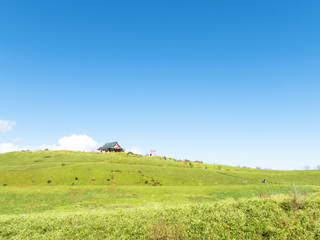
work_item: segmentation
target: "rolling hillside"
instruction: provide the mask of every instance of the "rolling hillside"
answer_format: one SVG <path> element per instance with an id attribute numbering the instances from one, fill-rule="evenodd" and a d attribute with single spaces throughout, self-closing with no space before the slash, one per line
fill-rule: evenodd
<path id="1" fill-rule="evenodd" d="M 301 239 L 317 239 L 320 234 L 318 230 L 320 209 L 320 171 L 281 171 L 253 169 L 175 160 L 170 158 L 150 157 L 121 153 L 93 153 L 66 151 L 37 151 L 35 152 L 15 152 L 0 154 L 0 238 L 7 239 L 176 239 L 212 239 L 213 235 L 220 239 Z M 268 183 L 261 183 L 264 178 Z"/>
<path id="2" fill-rule="evenodd" d="M 284 185 L 290 184 L 307 185 L 320 185 L 320 171 L 284 171 L 253 169 L 244 168 L 185 161 L 179 161 L 168 158 L 164 159 L 160 157 L 149 157 L 124 153 L 95 153 L 64 151 L 37 151 L 35 152 L 15 152 L 0 154 L 0 186 L 36 186 L 40 185 L 51 186 L 63 185 L 64 186 L 82 186 L 86 185 L 103 186 L 209 186 L 262 184 L 263 179 L 267 179 L 267 184 Z"/>
<path id="3" fill-rule="evenodd" d="M 0 214 L 12 214 L 41 212 L 55 210 L 77 211 L 87 209 L 104 209 L 166 205 L 202 203 L 208 203 L 226 199 L 232 199 L 270 197 L 288 194 L 293 185 L 303 186 L 305 192 L 316 192 L 320 190 L 320 171 L 279 171 L 243 168 L 186 161 L 178 161 L 170 158 L 152 157 L 122 153 L 96 153 L 65 151 L 37 151 L 35 152 L 13 152 L 0 154 Z M 267 183 L 262 183 L 263 179 L 267 179 Z"/>

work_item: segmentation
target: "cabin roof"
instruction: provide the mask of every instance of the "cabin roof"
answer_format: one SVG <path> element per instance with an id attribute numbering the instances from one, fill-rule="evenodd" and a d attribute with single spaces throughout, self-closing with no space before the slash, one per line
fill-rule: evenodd
<path id="1" fill-rule="evenodd" d="M 118 143 L 116 142 L 109 142 L 111 143 L 107 143 L 102 146 L 101 149 L 105 149 L 114 148 L 114 146 Z M 119 148 L 120 147 L 115 147 L 115 149 L 121 149 L 121 147 Z M 120 146 L 119 143 L 118 145 Z"/>

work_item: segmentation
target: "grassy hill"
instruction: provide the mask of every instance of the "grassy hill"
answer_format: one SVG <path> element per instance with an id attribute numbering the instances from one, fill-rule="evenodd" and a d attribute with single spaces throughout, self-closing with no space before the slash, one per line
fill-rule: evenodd
<path id="1" fill-rule="evenodd" d="M 241 239 L 265 239 L 300 238 L 306 236 L 313 238 L 320 236 L 318 231 L 320 211 L 320 171 L 283 171 L 254 169 L 176 160 L 171 158 L 149 157 L 124 153 L 93 153 L 66 151 L 37 151 L 35 152 L 13 152 L 0 154 L 0 239 L 66 239 L 70 238 L 81 239 L 208 239 L 215 234 L 223 239 L 232 239 L 239 235 Z M 264 178 L 268 183 L 261 183 Z M 260 225 L 261 218 L 265 224 Z M 238 228 L 239 223 L 242 227 Z M 296 225 L 293 229 L 292 224 Z"/>
<path id="2" fill-rule="evenodd" d="M 282 184 L 319 185 L 320 181 L 320 171 L 283 171 L 252 169 L 185 161 L 179 161 L 168 158 L 165 160 L 160 157 L 149 157 L 138 155 L 134 155 L 123 153 L 92 153 L 65 151 L 38 151 L 34 152 L 15 152 L 0 154 L 0 185 L 15 186 L 63 185 L 68 186 L 81 186 L 85 185 L 106 186 L 208 186 L 261 184 L 263 179 L 267 179 L 268 184 Z"/>
<path id="3" fill-rule="evenodd" d="M 263 196 L 275 196 L 288 193 L 292 185 L 304 186 L 304 191 L 311 192 L 318 191 L 320 180 L 320 171 L 279 171 L 243 168 L 186 161 L 178 161 L 170 158 L 152 157 L 122 153 L 94 153 L 67 151 L 37 151 L 35 152 L 13 152 L 0 154 L 0 202 L 6 204 L 0 204 L 0 214 L 41 212 L 51 210 L 76 211 L 80 209 L 113 208 L 119 208 L 137 206 L 173 205 L 183 203 L 189 204 L 211 202 L 227 199 L 249 198 Z M 267 183 L 263 184 L 262 179 L 267 179 Z"/>

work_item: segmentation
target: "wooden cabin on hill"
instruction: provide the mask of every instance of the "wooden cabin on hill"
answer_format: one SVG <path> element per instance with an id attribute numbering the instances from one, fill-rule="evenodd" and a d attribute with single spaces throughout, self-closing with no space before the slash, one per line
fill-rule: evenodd
<path id="1" fill-rule="evenodd" d="M 124 148 L 120 147 L 120 145 L 116 142 L 110 142 L 105 144 L 101 147 L 97 149 L 98 151 L 103 152 L 124 152 Z"/>

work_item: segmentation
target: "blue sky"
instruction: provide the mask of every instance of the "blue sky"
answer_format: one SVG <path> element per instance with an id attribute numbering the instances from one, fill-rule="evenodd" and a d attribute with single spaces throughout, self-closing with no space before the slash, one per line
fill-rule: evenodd
<path id="1" fill-rule="evenodd" d="M 127 149 L 137 148 L 144 154 L 155 148 L 158 154 L 182 159 L 199 160 L 209 163 L 278 169 L 303 169 L 307 164 L 312 168 L 320 164 L 320 67 L 320 5 L 319 1 L 296 1 L 286 0 L 264 1 L 165 1 L 32 1 L 1 1 L 0 6 L 0 151 L 12 147 L 19 150 L 24 146 L 34 148 L 47 145 L 59 148 L 58 140 L 68 136 L 70 142 L 92 140 L 98 144 L 116 140 Z"/>

